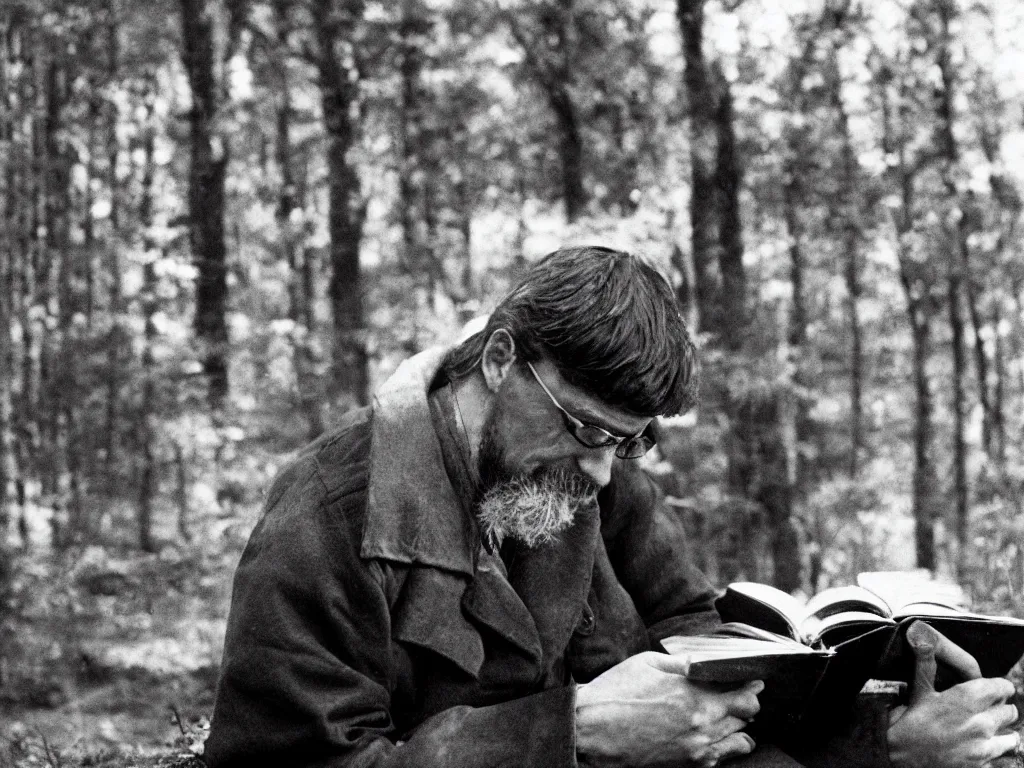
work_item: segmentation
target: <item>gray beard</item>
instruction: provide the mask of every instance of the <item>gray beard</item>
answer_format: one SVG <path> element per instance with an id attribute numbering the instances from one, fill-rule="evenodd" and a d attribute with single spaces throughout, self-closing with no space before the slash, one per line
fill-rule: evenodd
<path id="1" fill-rule="evenodd" d="M 512 538 L 531 548 L 553 540 L 557 534 L 571 525 L 577 513 L 596 505 L 598 486 L 584 476 L 561 469 L 550 469 L 528 475 L 519 475 L 502 479 L 487 488 L 477 505 L 478 519 L 485 537 L 499 546 L 504 537 Z"/>

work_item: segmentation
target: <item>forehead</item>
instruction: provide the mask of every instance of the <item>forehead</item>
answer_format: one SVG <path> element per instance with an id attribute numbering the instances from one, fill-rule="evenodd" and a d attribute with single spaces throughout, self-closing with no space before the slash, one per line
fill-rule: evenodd
<path id="1" fill-rule="evenodd" d="M 585 391 L 572 385 L 563 378 L 554 364 L 547 360 L 540 360 L 532 363 L 537 373 L 562 407 L 578 419 L 587 423 L 602 427 L 611 432 L 621 435 L 634 435 L 645 429 L 652 418 L 637 415 L 623 409 L 611 406 Z M 541 397 L 546 397 L 539 387 Z"/>

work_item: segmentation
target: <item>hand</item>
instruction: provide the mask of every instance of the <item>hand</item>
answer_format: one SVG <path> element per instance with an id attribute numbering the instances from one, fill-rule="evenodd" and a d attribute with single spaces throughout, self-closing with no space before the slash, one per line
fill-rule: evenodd
<path id="1" fill-rule="evenodd" d="M 913 623 L 906 633 L 916 658 L 915 678 L 911 685 L 909 706 L 893 710 L 887 735 L 891 762 L 902 768 L 956 768 L 988 765 L 994 759 L 1020 746 L 1020 734 L 1003 731 L 1018 718 L 1016 707 L 1005 702 L 1014 692 L 1013 684 L 1002 678 L 982 678 L 977 662 L 967 652 L 921 621 Z M 956 669 L 967 681 L 939 693 L 933 688 L 938 661 L 943 661 Z"/>
<path id="2" fill-rule="evenodd" d="M 578 686 L 576 706 L 577 752 L 582 766 L 661 766 L 710 768 L 725 758 L 750 753 L 754 747 L 753 738 L 740 732 L 760 709 L 756 695 L 765 687 L 761 681 L 748 682 L 743 687 L 727 691 L 685 679 L 685 659 L 661 653 L 647 652 L 629 658 L 608 670 L 588 684 Z"/>

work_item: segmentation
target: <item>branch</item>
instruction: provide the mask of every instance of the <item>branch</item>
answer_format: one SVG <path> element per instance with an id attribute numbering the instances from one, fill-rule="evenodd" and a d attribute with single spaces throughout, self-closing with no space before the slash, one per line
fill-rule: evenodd
<path id="1" fill-rule="evenodd" d="M 512 35 L 523 50 L 528 68 L 532 71 L 543 87 L 550 92 L 558 90 L 560 85 L 559 80 L 540 59 L 536 52 L 537 46 L 535 42 L 531 43 L 514 13 L 495 2 L 492 6 L 497 14 L 506 22 Z"/>

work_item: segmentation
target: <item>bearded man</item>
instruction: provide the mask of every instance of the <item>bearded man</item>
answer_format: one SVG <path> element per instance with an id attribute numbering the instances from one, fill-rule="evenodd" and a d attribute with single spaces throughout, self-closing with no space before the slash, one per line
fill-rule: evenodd
<path id="1" fill-rule="evenodd" d="M 662 506 L 657 488 L 634 461 L 655 443 L 654 416 L 683 413 L 695 403 L 696 353 L 667 282 L 638 257 L 604 248 L 560 249 L 535 265 L 490 316 L 485 328 L 451 350 L 428 351 L 405 361 L 368 407 L 348 414 L 338 428 L 306 449 L 276 480 L 236 573 L 221 679 L 206 757 L 210 767 L 280 766 L 626 766 L 797 765 L 779 750 L 756 745 L 743 729 L 758 710 L 759 680 L 727 691 L 686 680 L 680 661 L 662 652 L 661 638 L 711 629 L 717 623 L 712 586 L 689 562 L 680 522 Z M 837 766 L 911 765 L 979 765 L 1017 744 L 1016 736 L 999 732 L 1017 713 L 1003 702 L 1013 688 L 1004 680 L 975 680 L 968 691 L 936 693 L 925 686 L 937 658 L 957 658 L 940 637 L 919 652 L 924 679 L 904 709 L 862 706 L 823 748 L 804 757 L 808 763 Z"/>

